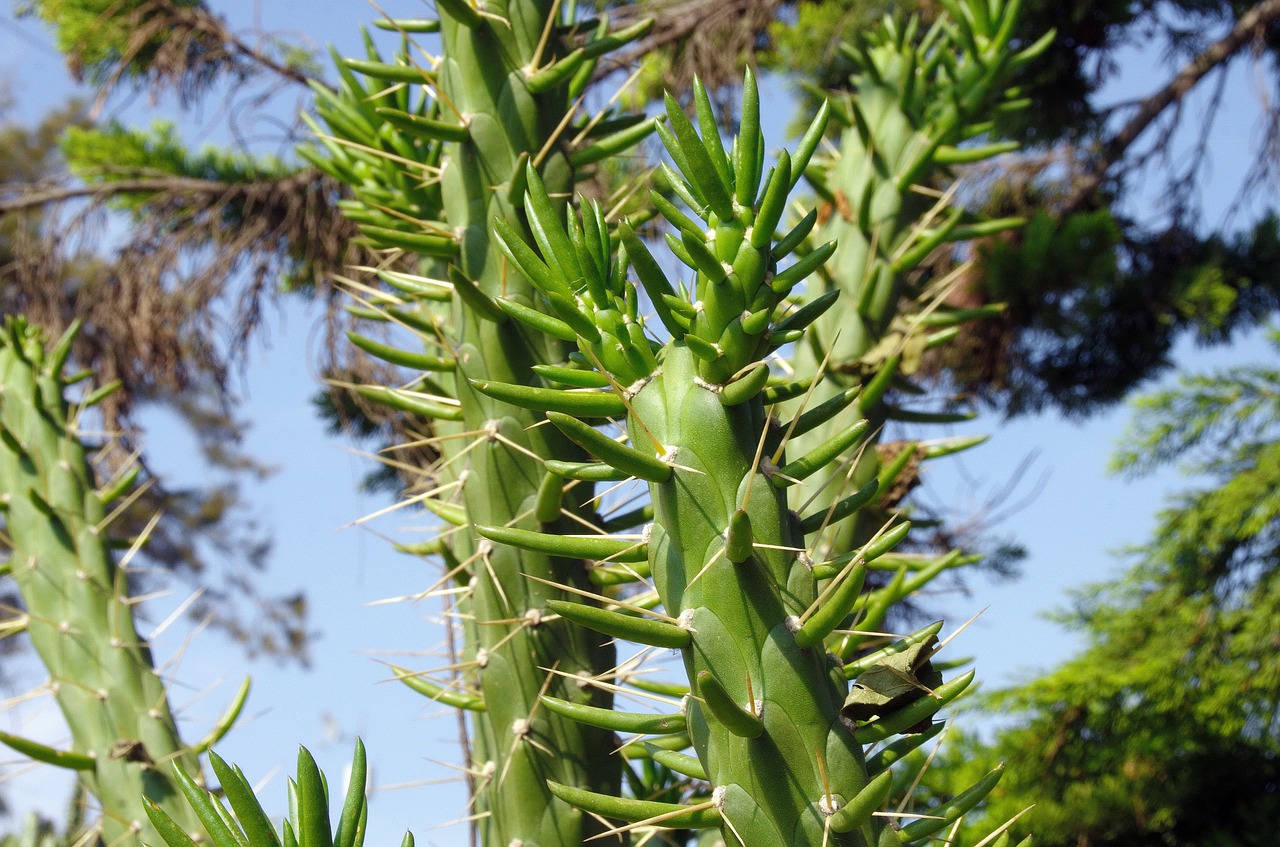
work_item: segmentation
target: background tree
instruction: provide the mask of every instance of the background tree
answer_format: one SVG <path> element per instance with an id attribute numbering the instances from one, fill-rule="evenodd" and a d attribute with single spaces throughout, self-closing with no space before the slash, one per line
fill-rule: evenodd
<path id="1" fill-rule="evenodd" d="M 1152 541 L 1128 553 L 1135 564 L 1122 578 L 1081 591 L 1060 621 L 1087 636 L 1089 647 L 1064 665 L 983 699 L 984 706 L 1015 714 L 1013 725 L 1000 731 L 989 745 L 972 740 L 956 748 L 949 765 L 929 778 L 930 793 L 948 794 L 950 781 L 997 758 L 1008 762 L 1011 775 L 992 796 L 988 813 L 994 818 L 1037 803 L 1023 823 L 1046 845 L 1264 845 L 1273 837 L 1266 823 L 1280 815 L 1280 671 L 1276 623 L 1280 612 L 1280 370 L 1259 364 L 1204 376 L 1183 376 L 1174 387 L 1140 398 L 1132 431 L 1113 462 L 1115 470 L 1138 475 L 1177 462 L 1205 483 L 1174 498 L 1160 517 Z M 1280 334 L 1272 333 L 1272 348 L 1280 351 Z"/>
<path id="2" fill-rule="evenodd" d="M 1033 219 L 1021 236 L 990 241 L 980 271 L 955 295 L 957 304 L 1005 303 L 1001 318 L 970 330 L 965 341 L 931 363 L 955 388 L 1015 415 L 1049 408 L 1080 416 L 1105 407 L 1168 366 L 1174 340 L 1189 334 L 1204 343 L 1223 343 L 1273 313 L 1278 303 L 1274 267 L 1277 221 L 1266 212 L 1264 189 L 1274 177 L 1276 113 L 1268 108 L 1262 141 L 1248 155 L 1253 163 L 1221 224 L 1205 225 L 1201 207 L 1213 158 L 1209 134 L 1221 118 L 1227 73 L 1251 60 L 1261 67 L 1260 78 L 1274 80 L 1280 3 L 1234 3 L 1187 0 L 1135 4 L 1104 1 L 1067 4 L 1026 0 L 1014 43 L 1025 43 L 1051 28 L 1058 34 L 1047 53 L 1019 80 L 1018 89 L 1036 108 L 997 117 L 996 136 L 1022 141 L 1022 151 L 972 172 L 968 202 L 997 214 L 1020 214 Z M 927 18 L 936 13 L 931 3 L 829 0 L 782 6 L 759 59 L 812 94 L 845 86 L 852 59 L 838 45 L 884 13 L 916 9 Z M 1122 72 L 1121 53 L 1140 46 L 1159 67 L 1149 95 L 1126 101 L 1107 100 L 1103 92 Z M 1205 114 L 1192 118 L 1187 99 L 1198 89 L 1206 94 Z"/>
<path id="3" fill-rule="evenodd" d="M 263 306 L 290 290 L 327 303 L 331 337 L 338 335 L 338 311 L 329 282 L 333 274 L 365 257 L 334 207 L 340 188 L 314 169 L 270 155 L 242 141 L 193 151 L 168 122 L 142 128 L 91 119 L 110 100 L 146 89 L 153 99 L 175 97 L 183 114 L 221 95 L 240 99 L 228 131 L 233 138 L 267 111 L 278 110 L 281 89 L 295 89 L 284 114 L 295 109 L 310 77 L 309 53 L 276 40 L 252 36 L 253 45 L 201 3 L 99 1 L 33 3 L 26 10 L 50 23 L 74 77 L 97 90 L 97 103 L 52 113 L 36 131 L 10 126 L 0 212 L 5 239 L 0 264 L 0 304 L 6 314 L 24 314 L 56 335 L 76 317 L 85 323 L 73 350 L 73 361 L 122 386 L 101 408 L 102 428 L 118 437 L 99 458 L 108 476 L 130 463 L 137 448 L 137 411 L 165 407 L 186 423 L 212 473 L 211 482 L 177 491 L 152 475 L 146 454 L 140 460 L 151 486 L 137 504 L 138 525 L 160 510 L 165 516 L 146 552 L 152 562 L 204 589 L 191 614 L 212 619 L 249 650 L 306 659 L 306 600 L 300 593 L 271 599 L 259 595 L 253 573 L 264 562 L 271 538 L 243 509 L 240 488 L 271 469 L 240 449 L 244 433 L 233 377 L 252 339 L 263 337 Z M 296 117 L 283 122 L 286 150 L 300 138 Z M 323 348 L 340 357 L 347 346 L 330 343 Z M 386 426 L 390 416 L 381 415 L 370 426 Z"/>

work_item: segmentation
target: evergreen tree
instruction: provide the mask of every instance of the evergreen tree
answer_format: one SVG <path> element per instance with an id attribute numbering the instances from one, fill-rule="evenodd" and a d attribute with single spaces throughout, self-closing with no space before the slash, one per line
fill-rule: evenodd
<path id="1" fill-rule="evenodd" d="M 1064 665 L 983 700 L 986 706 L 1018 717 L 988 745 L 971 740 L 955 748 L 948 766 L 930 771 L 928 794 L 944 794 L 995 759 L 1007 761 L 1010 775 L 991 796 L 987 819 L 1000 821 L 1035 803 L 1023 823 L 1041 845 L 1261 846 L 1274 841 L 1274 821 L 1280 818 L 1280 668 L 1276 623 L 1280 618 L 1280 369 L 1258 365 L 1205 376 L 1185 376 L 1173 387 L 1139 399 L 1135 424 L 1112 465 L 1120 472 L 1139 474 L 1178 462 L 1203 483 L 1175 497 L 1160 515 L 1152 541 L 1129 552 L 1136 564 L 1120 579 L 1080 591 L 1060 621 L 1088 637 L 1088 648 Z M 1280 333 L 1272 333 L 1272 348 L 1280 352 Z"/>

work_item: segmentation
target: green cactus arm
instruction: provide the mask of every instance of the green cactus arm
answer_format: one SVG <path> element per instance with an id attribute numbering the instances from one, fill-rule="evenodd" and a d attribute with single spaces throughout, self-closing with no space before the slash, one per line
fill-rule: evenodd
<path id="1" fill-rule="evenodd" d="M 184 807 L 175 804 L 178 789 L 161 768 L 175 760 L 194 771 L 199 767 L 192 751 L 180 739 L 161 678 L 155 672 L 148 647 L 137 631 L 127 591 L 127 579 L 111 548 L 106 511 L 76 427 L 84 405 L 98 392 L 90 392 L 75 409 L 68 403 L 62 368 L 74 329 L 48 351 L 42 333 L 11 315 L 0 333 L 0 492 L 7 506 L 4 518 L 14 581 L 27 612 L 26 630 L 50 677 L 50 687 L 72 733 L 72 750 L 62 752 L 11 736 L 0 738 L 17 750 L 45 762 L 73 769 L 102 807 L 101 832 L 106 843 L 137 846 L 158 837 L 144 812 L 143 796 L 163 805 L 193 833 L 200 826 Z M 121 494 L 110 485 L 104 488 L 109 497 Z"/>
<path id="2" fill-rule="evenodd" d="M 821 272 L 810 277 L 803 302 L 814 304 L 838 293 L 841 305 L 810 321 L 807 343 L 797 344 L 789 365 L 794 372 L 824 374 L 804 400 L 790 403 L 796 426 L 791 444 L 796 453 L 811 452 L 846 429 L 856 416 L 868 418 L 874 436 L 854 462 L 828 465 L 810 477 L 810 491 L 817 491 L 808 515 L 815 521 L 838 500 L 852 518 L 832 525 L 817 551 L 820 561 L 864 543 L 890 517 L 901 495 L 886 493 L 909 488 L 922 462 L 948 454 L 947 447 L 932 443 L 913 452 L 874 447 L 889 420 L 927 426 L 969 417 L 962 412 L 903 409 L 889 392 L 906 384 L 926 351 L 954 337 L 959 326 L 999 311 L 955 308 L 947 301 L 964 271 L 929 273 L 923 263 L 943 248 L 1019 226 L 1019 219 L 981 220 L 955 202 L 956 148 L 963 143 L 965 165 L 1012 149 L 1000 139 L 969 145 L 991 109 L 1016 106 L 1007 93 L 1008 80 L 1044 49 L 1040 42 L 1020 52 L 1007 49 L 1008 32 L 1019 11 L 1017 2 L 948 0 L 936 23 L 924 34 L 887 22 L 846 51 L 853 66 L 852 94 L 839 101 L 836 120 L 843 126 L 829 152 L 816 154 L 804 174 L 824 199 L 826 211 L 797 249 L 835 241 L 837 250 Z M 828 645 L 845 660 L 857 657 L 875 638 L 848 632 Z M 893 603 L 925 582 L 914 577 L 869 610 L 882 620 Z M 896 488 L 882 484 L 890 455 L 903 484 Z M 881 484 L 872 501 L 857 503 L 855 494 L 879 478 Z M 884 587 L 888 577 L 871 574 L 870 585 Z M 978 559 L 960 556 L 947 567 L 966 565 Z M 870 616 L 861 628 L 876 627 Z M 773 478 L 785 484 L 785 473 Z"/>
<path id="3" fill-rule="evenodd" d="M 561 292 L 566 308 L 577 310 L 571 325 L 594 321 L 591 333 L 578 333 L 579 352 L 605 374 L 625 403 L 630 448 L 659 457 L 669 471 L 647 478 L 654 519 L 646 539 L 651 576 L 674 644 L 679 646 L 693 695 L 684 703 L 688 729 L 725 842 L 755 845 L 867 845 L 898 841 L 897 830 L 871 814 L 889 796 L 890 775 L 869 773 L 862 746 L 901 733 L 917 732 L 969 685 L 972 674 L 945 683 L 930 664 L 926 640 L 882 653 L 851 692 L 841 661 L 824 651 L 824 642 L 855 616 L 864 566 L 904 540 L 907 522 L 887 522 L 822 577 L 811 563 L 835 516 L 802 522 L 788 500 L 802 485 L 769 484 L 784 462 L 788 437 L 766 406 L 765 384 L 726 404 L 724 390 L 755 371 L 780 342 L 804 335 L 801 326 L 775 334 L 776 325 L 791 312 L 785 300 L 807 272 L 819 270 L 824 253 L 793 274 L 778 273 L 773 240 L 757 238 L 762 220 L 772 232 L 779 187 L 790 185 L 786 164 L 755 180 L 739 166 L 727 171 L 718 164 L 719 139 L 706 138 L 669 103 L 670 131 L 661 134 L 686 182 L 682 193 L 701 203 L 692 210 L 705 222 L 705 237 L 686 231 L 671 245 L 696 277 L 688 301 L 694 306 L 685 332 L 654 351 L 625 275 L 611 274 L 605 292 L 577 280 L 562 238 L 545 231 L 536 248 L 504 248 L 547 269 L 546 290 Z M 825 440 L 807 454 L 816 468 L 798 465 L 806 476 L 838 466 L 870 436 L 866 426 L 857 435 Z M 842 405 L 862 410 L 876 405 L 897 368 L 895 356 Z M 888 487 L 917 451 L 913 444 L 862 485 L 861 503 Z M 640 808 L 585 793 L 574 798 L 584 808 L 637 825 Z M 534 533 L 492 536 L 506 543 L 550 551 L 571 549 L 576 540 Z M 905 587 L 907 568 L 900 565 L 893 584 L 864 596 L 877 603 L 866 615 L 880 615 Z M 659 292 L 673 288 L 648 267 L 637 272 L 646 288 Z M 530 404 L 560 405 L 564 391 L 545 389 L 529 397 Z M 748 179 L 764 187 L 748 206 L 736 179 Z M 859 693 L 875 685 L 893 692 L 877 700 Z M 607 268 L 611 260 L 607 240 L 593 260 Z M 747 109 L 753 101 L 750 76 L 745 83 Z M 841 520 L 858 512 L 857 503 L 840 514 Z M 955 554 L 939 560 L 944 568 L 960 558 Z M 619 454 L 619 464 L 633 463 L 634 455 Z M 527 182 L 536 190 L 539 176 L 530 172 Z M 612 446 L 598 456 L 608 465 Z"/>
<path id="4" fill-rule="evenodd" d="M 416 330 L 430 349 L 412 354 L 358 335 L 352 342 L 385 361 L 438 374 L 438 388 L 360 386 L 361 395 L 429 419 L 441 453 L 440 467 L 428 469 L 441 496 L 428 508 L 460 529 L 432 547 L 457 563 L 448 567 L 466 590 L 456 595 L 465 638 L 458 677 L 446 680 L 399 670 L 396 675 L 421 693 L 469 712 L 475 817 L 482 844 L 576 845 L 601 829 L 593 820 L 549 793 L 547 779 L 599 792 L 618 792 L 621 769 L 606 732 L 572 721 L 543 706 L 539 694 L 588 708 L 608 707 L 610 693 L 577 682 L 609 674 L 615 660 L 605 639 L 545 610 L 549 599 L 568 597 L 554 583 L 586 587 L 595 579 L 620 580 L 628 564 L 644 561 L 643 546 L 616 556 L 581 538 L 582 550 L 561 555 L 494 544 L 487 538 L 545 530 L 573 532 L 567 513 L 592 522 L 590 481 L 600 478 L 583 449 L 555 428 L 538 428 L 527 398 L 549 379 L 573 377 L 564 366 L 566 343 L 578 335 L 539 289 L 548 267 L 503 256 L 501 245 L 550 238 L 575 271 L 584 271 L 574 250 L 599 237 L 604 214 L 592 215 L 581 234 L 558 227 L 578 168 L 624 152 L 652 132 L 655 122 L 602 114 L 569 132 L 570 106 L 598 57 L 644 34 L 645 22 L 615 32 L 604 23 L 579 33 L 555 2 L 512 0 L 477 9 L 464 1 L 439 4 L 441 53 L 427 81 L 407 54 L 342 63 L 340 92 L 318 97 L 317 110 L 332 132 L 321 136 L 328 171 L 351 187 L 357 201 L 343 206 L 372 245 L 421 265 L 379 274 L 394 290 L 392 296 L 367 298 L 362 313 Z M 577 413 L 621 414 L 616 395 L 588 390 L 568 407 Z M 612 573 L 587 567 L 586 555 L 621 563 Z M 527 172 L 536 172 L 543 193 L 526 202 Z"/>

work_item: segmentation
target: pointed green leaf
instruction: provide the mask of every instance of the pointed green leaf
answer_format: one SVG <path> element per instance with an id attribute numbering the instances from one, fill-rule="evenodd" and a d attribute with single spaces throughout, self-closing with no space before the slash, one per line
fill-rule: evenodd
<path id="1" fill-rule="evenodd" d="M 681 714 L 666 715 L 622 712 L 609 709 L 593 707 L 543 695 L 539 699 L 551 712 L 587 725 L 615 732 L 650 735 L 665 735 L 684 731 L 687 727 L 685 716 Z"/>
<path id="2" fill-rule="evenodd" d="M 893 774 L 887 771 L 873 779 L 849 801 L 828 818 L 830 829 L 837 833 L 849 833 L 864 826 L 870 822 L 874 812 L 881 810 L 888 797 L 893 781 Z"/>
<path id="3" fill-rule="evenodd" d="M 297 767 L 298 829 L 297 835 L 300 843 L 305 847 L 333 847 L 327 792 L 323 777 L 310 752 L 304 747 L 299 747 Z"/>
<path id="4" fill-rule="evenodd" d="M 92 756 L 72 751 L 60 751 L 42 744 L 0 730 L 0 742 L 34 760 L 59 767 L 74 770 L 91 770 L 95 768 L 96 761 Z"/>
<path id="5" fill-rule="evenodd" d="M 752 227 L 750 242 L 751 246 L 758 250 L 764 250 L 772 243 L 776 228 L 785 211 L 788 197 L 791 187 L 791 158 L 785 149 L 779 155 L 778 161 L 771 171 L 767 181 L 764 194 L 760 201 Z"/>
<path id="6" fill-rule="evenodd" d="M 950 801 L 931 811 L 929 817 L 910 822 L 897 833 L 902 844 L 909 844 L 921 841 L 952 825 L 985 798 L 998 784 L 1004 772 L 1004 764 L 1001 763 L 976 783 Z"/>
<path id="7" fill-rule="evenodd" d="M 794 188 L 808 166 L 813 155 L 823 138 L 831 113 L 829 101 L 824 100 L 798 145 L 792 157 L 792 172 L 790 188 Z"/>
<path id="8" fill-rule="evenodd" d="M 570 439 L 598 458 L 626 474 L 654 483 L 663 483 L 669 480 L 673 471 L 670 465 L 653 455 L 618 442 L 575 417 L 555 412 L 547 412 L 548 419 Z"/>
<path id="9" fill-rule="evenodd" d="M 619 395 L 611 391 L 583 390 L 565 390 L 533 387 L 514 384 L 472 380 L 471 385 L 485 395 L 520 407 L 540 411 L 556 411 L 577 417 L 622 417 L 626 412 L 626 405 Z"/>
<path id="10" fill-rule="evenodd" d="M 629 478 L 627 474 L 611 465 L 601 462 L 577 462 L 548 459 L 545 463 L 545 467 L 548 472 L 563 479 L 591 482 L 619 482 Z"/>
<path id="11" fill-rule="evenodd" d="M 481 291 L 477 284 L 464 274 L 455 264 L 451 263 L 448 268 L 449 279 L 459 297 L 468 308 L 479 317 L 500 325 L 507 321 L 507 313 L 500 308 L 493 298 Z"/>
<path id="12" fill-rule="evenodd" d="M 837 244 L 833 241 L 821 246 L 799 260 L 785 270 L 778 273 L 770 282 L 770 287 L 780 294 L 784 294 L 817 270 L 834 254 Z"/>
<path id="13" fill-rule="evenodd" d="M 820 644 L 837 628 L 852 611 L 856 603 L 864 581 L 866 570 L 865 563 L 858 562 L 843 571 L 835 578 L 840 581 L 838 586 L 825 598 L 814 612 L 795 634 L 796 641 L 799 646 L 806 649 Z"/>
<path id="14" fill-rule="evenodd" d="M 548 607 L 566 619 L 603 634 L 665 649 L 682 649 L 691 643 L 692 637 L 687 629 L 662 621 L 627 614 L 571 601 L 548 600 Z"/>
<path id="15" fill-rule="evenodd" d="M 451 258 L 459 252 L 458 240 L 452 236 L 433 233 L 410 232 L 379 226 L 361 225 L 360 230 L 378 249 L 397 248 L 411 253 L 440 258 Z"/>
<path id="16" fill-rule="evenodd" d="M 252 787 L 238 767 L 229 766 L 217 753 L 209 752 L 209 760 L 223 792 L 248 840 L 253 847 L 270 847 L 279 843 L 278 837 L 270 820 L 253 791 Z"/>
<path id="17" fill-rule="evenodd" d="M 534 365 L 532 370 L 537 374 L 545 379 L 573 387 L 582 388 L 607 388 L 610 384 L 608 378 L 597 371 L 580 368 L 576 368 L 547 365 Z"/>
<path id="18" fill-rule="evenodd" d="M 198 847 L 195 841 L 180 827 L 173 820 L 161 807 L 149 798 L 143 798 L 145 811 L 152 824 L 164 840 L 168 847 Z"/>
<path id="19" fill-rule="evenodd" d="M 494 239 L 499 248 L 521 274 L 536 288 L 545 294 L 556 292 L 564 296 L 572 296 L 572 292 L 564 281 L 544 263 L 517 232 L 503 219 L 495 218 L 493 224 Z"/>
<path id="20" fill-rule="evenodd" d="M 496 542 L 535 552 L 575 559 L 605 560 L 619 562 L 644 561 L 647 557 L 647 545 L 642 542 L 603 536 L 556 535 L 508 527 L 476 526 L 477 532 L 482 536 Z"/>
<path id="21" fill-rule="evenodd" d="M 745 402 L 757 396 L 765 387 L 771 374 L 768 364 L 764 362 L 760 362 L 745 374 L 732 382 L 724 385 L 720 393 L 720 402 L 727 407 L 733 407 Z"/>
<path id="22" fill-rule="evenodd" d="M 696 757 L 677 751 L 663 749 L 651 743 L 646 743 L 645 747 L 652 760 L 680 774 L 703 781 L 708 779 L 705 769 L 702 764 Z"/>
<path id="23" fill-rule="evenodd" d="M 774 326 L 774 331 L 784 331 L 796 329 L 805 330 L 815 321 L 829 310 L 832 305 L 838 300 L 841 293 L 839 289 L 833 289 L 817 297 L 779 321 Z"/>
<path id="24" fill-rule="evenodd" d="M 357 737 L 349 775 L 347 791 L 334 838 L 334 847 L 357 847 L 357 838 L 363 828 L 360 824 L 366 805 L 366 791 L 367 769 L 365 748 L 361 740 Z"/>
<path id="25" fill-rule="evenodd" d="M 400 389 L 393 389 L 382 386 L 358 386 L 355 391 L 361 396 L 400 410 L 432 419 L 454 421 L 462 421 L 462 409 L 456 402 L 449 399 Z"/>
<path id="26" fill-rule="evenodd" d="M 709 672 L 704 670 L 698 673 L 697 679 L 699 694 L 711 716 L 732 733 L 743 738 L 758 738 L 764 731 L 764 724 L 760 717 L 746 710 L 733 699 L 721 683 Z"/>
<path id="27" fill-rule="evenodd" d="M 879 493 L 880 487 L 878 480 L 873 479 L 864 485 L 857 491 L 832 505 L 818 509 L 801 519 L 801 531 L 806 534 L 814 532 L 824 525 L 830 526 L 850 516 L 872 500 Z"/>
<path id="28" fill-rule="evenodd" d="M 436 702 L 467 711 L 480 712 L 487 711 L 483 700 L 480 696 L 439 685 L 408 669 L 396 666 L 390 666 L 397 679 L 413 690 Z"/>
<path id="29" fill-rule="evenodd" d="M 548 787 L 556 797 L 584 811 L 604 817 L 635 823 L 652 820 L 664 827 L 684 829 L 710 828 L 720 825 L 721 815 L 719 809 L 708 803 L 691 807 L 679 804 L 623 798 L 584 790 L 548 780 Z"/>
<path id="30" fill-rule="evenodd" d="M 726 535 L 725 555 L 728 560 L 736 565 L 747 561 L 752 555 L 754 551 L 754 541 L 749 513 L 742 509 L 737 509 L 730 519 Z"/>
<path id="31" fill-rule="evenodd" d="M 827 467 L 849 448 L 863 440 L 870 427 L 869 422 L 865 419 L 856 422 L 800 458 L 783 466 L 772 480 L 777 484 L 791 484 L 790 480 L 804 480 L 817 471 Z"/>
<path id="32" fill-rule="evenodd" d="M 569 342 L 576 342 L 579 336 L 575 330 L 562 320 L 543 311 L 526 306 L 516 301 L 505 298 L 499 298 L 494 301 L 497 307 L 514 319 L 534 329 L 552 337 Z"/>
<path id="33" fill-rule="evenodd" d="M 760 104 L 758 88 L 754 75 L 748 65 L 744 75 L 742 108 L 738 136 L 738 155 L 735 164 L 735 196 L 739 204 L 748 208 L 753 207 L 761 178 L 760 166 L 762 142 L 760 119 Z"/>
<path id="34" fill-rule="evenodd" d="M 399 366 L 421 371 L 443 372 L 452 371 L 456 365 L 456 360 L 407 351 L 371 339 L 349 330 L 346 335 L 353 345 L 377 358 Z"/>
<path id="35" fill-rule="evenodd" d="M 926 721 L 939 710 L 957 698 L 969 685 L 975 676 L 975 672 L 971 671 L 934 689 L 933 694 L 924 696 L 892 714 L 881 717 L 855 730 L 855 737 L 859 744 L 872 744 L 901 733 Z"/>
<path id="36" fill-rule="evenodd" d="M 667 92 L 665 102 L 672 136 L 662 135 L 669 151 L 679 164 L 681 157 L 685 162 L 681 167 L 684 175 L 703 197 L 710 208 L 720 219 L 726 221 L 733 218 L 733 206 L 729 187 L 724 183 L 720 174 L 692 123 L 673 96 Z M 670 146 L 669 137 L 678 144 L 679 158 Z"/>

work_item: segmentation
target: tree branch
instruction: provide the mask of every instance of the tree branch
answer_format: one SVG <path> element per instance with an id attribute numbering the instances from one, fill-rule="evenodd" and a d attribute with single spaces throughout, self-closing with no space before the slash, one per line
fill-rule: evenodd
<path id="1" fill-rule="evenodd" d="M 1099 188 L 1109 171 L 1164 110 L 1177 103 L 1209 73 L 1227 61 L 1250 41 L 1263 36 L 1266 27 L 1280 19 L 1280 0 L 1264 0 L 1242 15 L 1228 33 L 1192 59 L 1161 89 L 1138 103 L 1136 112 L 1106 143 L 1090 171 L 1077 181 L 1061 212 L 1063 217 L 1078 211 Z"/>
<path id="2" fill-rule="evenodd" d="M 161 192 L 197 194 L 218 194 L 240 186 L 236 184 L 219 181 L 175 176 L 162 176 L 125 179 L 94 185 L 87 184 L 44 188 L 38 185 L 21 186 L 17 194 L 7 199 L 0 199 L 0 215 L 86 197 L 102 198 L 120 194 Z"/>

